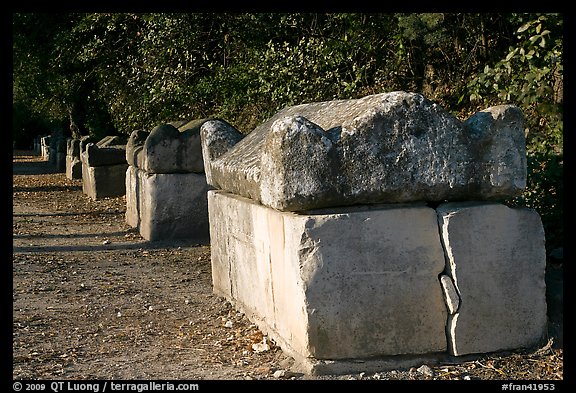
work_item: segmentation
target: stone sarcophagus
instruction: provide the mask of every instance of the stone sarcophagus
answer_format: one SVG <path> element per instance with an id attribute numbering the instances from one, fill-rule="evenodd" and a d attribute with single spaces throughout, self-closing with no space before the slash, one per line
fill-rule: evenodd
<path id="1" fill-rule="evenodd" d="M 49 161 L 50 159 L 50 142 L 51 136 L 44 136 L 40 138 L 40 152 L 41 156 L 44 161 Z"/>
<path id="2" fill-rule="evenodd" d="M 99 141 L 93 136 L 87 136 L 89 135 L 78 138 L 67 138 L 66 161 L 66 177 L 69 179 L 82 179 L 82 166 L 81 153 L 85 151 L 88 143 L 95 143 Z"/>
<path id="3" fill-rule="evenodd" d="M 209 237 L 207 198 L 208 186 L 204 172 L 200 136 L 200 126 L 207 120 L 194 120 L 180 125 L 180 129 L 171 124 L 161 124 L 149 132 L 139 130 L 132 132 L 127 145 L 126 156 L 129 166 L 126 172 L 126 197 L 127 203 L 126 222 L 133 227 L 137 227 L 142 237 L 149 240 L 185 239 L 206 242 Z"/>
<path id="4" fill-rule="evenodd" d="M 91 198 L 96 200 L 108 197 L 116 197 L 125 195 L 125 182 L 126 170 L 128 166 L 126 162 L 126 149 L 125 138 L 117 136 L 108 136 L 95 143 L 84 141 L 80 141 L 80 158 L 82 165 L 82 180 L 83 192 Z"/>
<path id="5" fill-rule="evenodd" d="M 57 139 L 57 142 L 55 148 L 55 153 L 56 161 L 55 163 L 56 167 L 59 171 L 66 172 L 66 167 L 67 145 L 67 139 L 63 137 Z"/>
<path id="6" fill-rule="evenodd" d="M 67 138 L 66 164 L 66 177 L 69 179 L 82 179 L 82 163 L 80 157 L 80 139 L 72 138 Z"/>
<path id="7" fill-rule="evenodd" d="M 545 262 L 544 233 L 540 218 L 534 210 L 508 207 L 501 202 L 522 192 L 526 184 L 526 156 L 522 113 L 514 106 L 496 106 L 478 112 L 463 122 L 417 93 L 392 92 L 357 99 L 305 104 L 283 109 L 246 136 L 219 119 L 201 125 L 202 151 L 208 184 L 216 189 L 208 192 L 214 292 L 228 299 L 300 363 L 301 368 L 310 373 L 365 371 L 416 365 L 419 361 L 536 346 L 546 333 Z"/>

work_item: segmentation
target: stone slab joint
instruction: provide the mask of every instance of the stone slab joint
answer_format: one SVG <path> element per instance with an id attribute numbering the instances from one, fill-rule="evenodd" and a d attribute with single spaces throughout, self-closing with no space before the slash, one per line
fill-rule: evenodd
<path id="1" fill-rule="evenodd" d="M 453 315 L 457 312 L 460 305 L 460 297 L 452 280 L 449 275 L 441 274 L 440 277 L 440 282 L 442 286 L 443 291 L 445 300 L 449 313 L 449 314 Z"/>

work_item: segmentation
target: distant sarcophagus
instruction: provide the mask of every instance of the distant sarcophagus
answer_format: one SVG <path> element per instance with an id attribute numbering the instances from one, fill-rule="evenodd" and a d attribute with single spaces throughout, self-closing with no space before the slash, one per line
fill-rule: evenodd
<path id="1" fill-rule="evenodd" d="M 125 195 L 125 182 L 126 170 L 128 166 L 126 162 L 126 149 L 125 140 L 119 137 L 108 136 L 96 143 L 89 142 L 84 145 L 80 143 L 80 154 L 82 165 L 82 176 L 83 192 L 95 200 L 107 197 L 116 197 Z M 123 142 L 125 144 L 111 144 Z"/>
<path id="2" fill-rule="evenodd" d="M 183 124 L 177 129 L 171 124 L 161 124 L 149 132 L 138 130 L 132 132 L 127 144 L 126 159 L 129 164 L 126 174 L 126 197 L 127 201 L 126 222 L 133 227 L 138 227 L 140 233 L 146 240 L 188 239 L 206 241 L 209 237 L 207 198 L 208 185 L 205 178 L 200 139 L 200 127 L 207 120 L 194 120 Z"/>

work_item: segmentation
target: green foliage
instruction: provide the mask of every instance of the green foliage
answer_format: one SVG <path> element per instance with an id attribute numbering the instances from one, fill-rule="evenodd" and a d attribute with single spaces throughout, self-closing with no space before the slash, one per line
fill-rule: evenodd
<path id="1" fill-rule="evenodd" d="M 436 45 L 445 42 L 449 40 L 446 27 L 443 24 L 445 17 L 444 13 L 412 13 L 414 14 L 399 15 L 398 20 L 398 24 L 402 36 L 410 41 L 422 40 L 426 45 Z"/>
<path id="2" fill-rule="evenodd" d="M 562 94 L 563 68 L 562 63 L 563 45 L 562 32 L 563 20 L 561 15 L 555 14 L 519 15 L 516 22 L 520 25 L 516 30 L 517 43 L 509 47 L 507 55 L 492 66 L 488 65 L 468 83 L 468 92 L 471 101 L 480 101 L 485 105 L 491 103 L 511 103 L 519 106 L 525 114 L 528 164 L 528 186 L 522 196 L 510 202 L 514 205 L 524 206 L 536 209 L 541 216 L 547 235 L 548 250 L 563 245 L 563 99 Z"/>
<path id="3" fill-rule="evenodd" d="M 528 21 L 517 29 L 518 44 L 509 47 L 507 55 L 493 66 L 486 65 L 481 73 L 471 80 L 468 85 L 471 100 L 481 100 L 486 96 L 491 97 L 495 96 L 503 102 L 513 101 L 525 107 L 538 103 L 545 111 L 556 98 L 554 90 L 556 79 L 561 77 L 563 71 L 562 64 L 563 43 L 562 38 L 562 18 L 557 15 L 540 15 L 536 19 Z M 544 103 L 539 103 L 543 97 L 546 98 Z"/>
<path id="4" fill-rule="evenodd" d="M 372 88 L 378 55 L 382 57 L 380 44 L 385 36 L 382 32 L 382 27 L 389 20 L 389 16 L 375 15 L 367 16 L 350 14 L 322 15 L 298 14 L 258 15 L 242 20 L 242 25 L 229 23 L 227 31 L 231 45 L 238 39 L 242 40 L 241 50 L 231 51 L 224 61 L 210 63 L 211 73 L 200 79 L 190 92 L 195 102 L 207 102 L 207 112 L 228 119 L 246 132 L 281 108 L 298 103 L 358 96 Z M 250 26 L 261 29 L 269 35 L 260 35 L 254 42 L 247 38 L 246 31 L 254 31 Z M 266 29 L 261 27 L 269 23 L 279 24 L 277 29 Z"/>
<path id="5" fill-rule="evenodd" d="M 357 84 L 361 82 L 363 64 L 358 66 L 352 61 L 353 52 L 342 50 L 336 52 L 330 42 L 322 38 L 310 37 L 304 37 L 294 44 L 286 42 L 279 44 L 269 43 L 263 56 L 258 74 L 259 93 L 267 97 L 271 102 L 273 110 L 281 109 L 281 107 L 308 101 L 317 101 L 330 97 L 334 98 L 353 95 L 357 90 Z M 308 83 L 312 80 L 317 83 Z"/>

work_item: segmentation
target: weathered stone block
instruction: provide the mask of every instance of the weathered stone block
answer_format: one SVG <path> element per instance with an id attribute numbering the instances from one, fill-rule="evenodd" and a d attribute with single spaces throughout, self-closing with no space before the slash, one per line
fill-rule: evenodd
<path id="1" fill-rule="evenodd" d="M 139 170 L 136 166 L 129 165 L 126 172 L 125 182 L 126 194 L 125 193 L 126 201 L 126 206 L 125 219 L 127 224 L 134 228 L 138 228 L 140 222 L 139 211 L 139 196 L 141 192 L 140 183 L 138 177 Z"/>
<path id="2" fill-rule="evenodd" d="M 68 138 L 66 142 L 65 170 L 67 179 L 82 179 L 82 164 L 80 158 L 80 139 Z"/>
<path id="3" fill-rule="evenodd" d="M 98 141 L 95 137 L 90 135 L 87 135 L 80 138 L 80 153 L 84 152 L 86 149 L 87 145 L 91 143 L 96 144 Z"/>
<path id="4" fill-rule="evenodd" d="M 49 136 L 45 136 L 41 138 L 41 154 L 42 158 L 46 161 L 49 161 L 50 155 L 50 141 L 51 137 Z"/>
<path id="5" fill-rule="evenodd" d="M 457 356 L 536 346 L 546 333 L 545 257 L 544 234 L 538 214 L 534 210 L 509 208 L 494 201 L 518 195 L 526 185 L 526 161 L 522 112 L 514 106 L 496 106 L 476 113 L 463 123 L 419 94 L 395 92 L 357 99 L 300 105 L 282 110 L 246 136 L 222 120 L 206 121 L 201 127 L 202 151 L 208 183 L 219 190 L 208 191 L 208 199 L 214 292 L 230 300 L 287 352 L 311 368 L 350 367 L 355 360 L 381 365 L 418 356 Z M 480 200 L 476 202 L 442 203 L 436 211 L 425 203 L 447 201 Z"/>
<path id="6" fill-rule="evenodd" d="M 143 164 L 139 167 L 149 173 L 203 173 L 204 169 L 200 136 L 200 126 L 207 120 L 195 120 L 182 126 L 180 130 L 169 124 L 163 124 L 158 126 L 152 130 L 146 139 L 143 146 Z"/>
<path id="7" fill-rule="evenodd" d="M 187 124 L 189 122 L 185 120 L 179 120 L 175 121 L 172 121 L 167 123 L 173 126 L 178 129 L 183 126 Z"/>
<path id="8" fill-rule="evenodd" d="M 82 179 L 82 165 L 81 161 L 79 157 L 72 156 L 70 155 L 66 155 L 66 177 L 71 180 L 76 179 Z"/>
<path id="9" fill-rule="evenodd" d="M 127 204 L 126 217 L 126 222 L 133 227 L 137 227 L 142 237 L 151 241 L 170 239 L 188 239 L 204 242 L 209 239 L 209 229 L 207 199 L 207 192 L 209 188 L 203 174 L 189 173 L 159 174 L 149 174 L 131 165 L 127 170 L 126 177 L 126 200 Z"/>
<path id="10" fill-rule="evenodd" d="M 221 191 L 210 190 L 208 196 L 214 292 L 230 300 L 286 351 L 302 361 L 313 359 L 345 360 L 409 354 L 426 354 L 447 351 L 445 328 L 447 313 L 438 276 L 445 267 L 435 211 L 421 204 L 369 207 L 317 211 L 298 214 L 278 211 L 258 204 L 249 199 Z"/>
<path id="11" fill-rule="evenodd" d="M 508 207 L 502 204 L 470 203 L 462 202 L 441 204 L 437 209 L 443 243 L 446 250 L 448 273 L 453 280 L 460 299 L 458 311 L 449 317 L 447 327 L 450 351 L 454 355 L 481 353 L 530 347 L 539 343 L 546 331 L 547 317 L 545 274 L 546 257 L 544 232 L 539 215 L 533 210 Z"/>
<path id="12" fill-rule="evenodd" d="M 138 170 L 138 180 L 140 184 L 139 203 L 139 231 L 143 238 L 151 241 L 167 239 L 184 239 L 200 241 L 207 241 L 209 237 L 209 229 L 207 199 L 207 192 L 209 188 L 203 174 L 189 173 L 155 174 L 149 174 Z"/>
<path id="13" fill-rule="evenodd" d="M 227 179 L 231 183 L 231 179 L 223 174 L 226 172 L 231 176 L 239 173 L 232 171 L 226 171 L 226 162 L 219 160 L 220 165 L 211 165 L 214 161 L 227 152 L 241 140 L 245 137 L 242 134 L 227 122 L 222 120 L 212 120 L 206 122 L 201 126 L 200 131 L 202 146 L 202 154 L 204 163 L 211 163 L 208 165 L 204 164 L 204 168 L 208 184 L 221 189 L 218 179 Z M 244 183 L 245 196 L 251 197 L 248 184 L 255 188 L 254 195 L 258 195 L 258 190 L 257 179 L 251 179 L 249 171 L 245 171 Z M 217 172 L 216 176 L 212 177 L 212 167 Z M 253 159 L 253 157 L 244 157 L 247 159 Z M 237 183 L 242 180 L 236 179 Z"/>
<path id="14" fill-rule="evenodd" d="M 257 127 L 247 136 L 236 142 L 241 133 L 231 131 L 219 121 L 205 122 L 201 128 L 204 161 L 210 185 L 251 199 L 278 210 L 295 211 L 334 206 L 361 204 L 456 200 L 497 200 L 518 195 L 526 185 L 526 163 L 522 112 L 514 106 L 492 107 L 476 114 L 463 123 L 442 108 L 417 93 L 392 92 L 351 100 L 341 100 L 300 105 L 284 109 Z"/>
<path id="15" fill-rule="evenodd" d="M 95 144 L 90 143 L 86 145 L 86 151 L 82 153 L 85 161 L 90 167 L 105 166 L 123 164 L 127 164 L 126 159 L 126 146 L 117 145 L 113 146 L 101 147 Z"/>
<path id="16" fill-rule="evenodd" d="M 107 147 L 119 145 L 126 145 L 128 139 L 124 136 L 114 135 L 104 137 L 95 143 L 98 147 L 102 148 L 103 147 Z"/>
<path id="17" fill-rule="evenodd" d="M 146 140 L 150 133 L 144 130 L 136 130 L 131 133 L 126 146 L 126 159 L 127 163 L 131 166 L 138 167 L 138 168 L 143 167 L 143 150 L 144 144 Z"/>
<path id="18" fill-rule="evenodd" d="M 126 163 L 114 165 L 94 166 L 90 166 L 87 161 L 87 152 L 81 153 L 82 171 L 82 185 L 83 193 L 87 195 L 94 200 L 96 200 L 107 197 L 115 197 L 125 195 L 126 189 L 126 171 L 128 166 Z"/>
<path id="19" fill-rule="evenodd" d="M 80 155 L 80 139 L 71 138 L 67 138 L 67 147 L 66 151 L 67 155 L 74 157 L 79 157 Z"/>
<path id="20" fill-rule="evenodd" d="M 506 105 L 499 105 L 477 112 L 467 119 L 463 124 L 465 134 L 470 138 L 472 151 L 475 155 L 476 164 L 475 168 L 481 195 L 493 195 L 497 189 L 501 197 L 518 195 L 526 186 L 526 157 L 523 114 L 517 107 Z M 470 196 L 467 200 L 474 200 Z"/>
<path id="21" fill-rule="evenodd" d="M 457 291 L 452 280 L 449 275 L 442 274 L 440 277 L 440 282 L 442 286 L 447 307 L 450 314 L 455 314 L 458 310 L 460 303 L 460 299 Z"/>
<path id="22" fill-rule="evenodd" d="M 66 157 L 66 138 L 59 136 L 52 136 L 49 141 L 49 156 L 48 160 L 51 164 L 55 166 L 57 170 L 65 172 L 66 166 L 65 155 Z"/>
<path id="23" fill-rule="evenodd" d="M 192 173 L 175 173 L 149 174 L 133 166 L 129 166 L 126 172 L 126 222 L 131 226 L 138 229 L 142 237 L 151 241 L 171 239 L 188 239 L 203 242 L 209 241 L 210 236 L 208 218 L 208 203 L 206 194 L 209 189 L 204 174 Z"/>
<path id="24" fill-rule="evenodd" d="M 176 122 L 159 125 L 150 132 L 139 130 L 132 132 L 128 141 L 126 151 L 126 159 L 130 165 L 126 174 L 126 197 L 127 201 L 126 222 L 133 227 L 138 227 L 140 233 L 146 240 L 183 239 L 205 241 L 209 239 L 209 230 L 206 193 L 209 189 L 204 172 L 202 157 L 202 146 L 200 140 L 200 126 L 207 120 L 194 120 L 187 122 Z"/>

